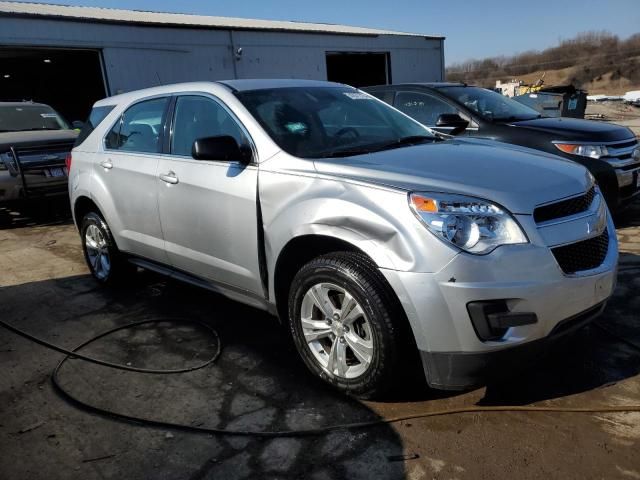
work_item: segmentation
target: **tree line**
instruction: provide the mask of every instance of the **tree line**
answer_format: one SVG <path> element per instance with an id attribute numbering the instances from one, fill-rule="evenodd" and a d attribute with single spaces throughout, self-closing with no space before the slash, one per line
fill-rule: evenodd
<path id="1" fill-rule="evenodd" d="M 556 46 L 540 51 L 532 50 L 510 56 L 500 56 L 452 64 L 446 68 L 447 79 L 451 81 L 471 83 L 492 88 L 497 80 L 507 81 L 529 73 L 575 67 L 568 81 L 579 87 L 593 80 L 597 80 L 606 73 L 612 72 L 612 80 L 622 77 L 628 77 L 632 82 L 640 84 L 640 32 L 622 40 L 617 36 L 605 31 L 590 31 L 582 33 L 571 39 L 563 40 Z"/>

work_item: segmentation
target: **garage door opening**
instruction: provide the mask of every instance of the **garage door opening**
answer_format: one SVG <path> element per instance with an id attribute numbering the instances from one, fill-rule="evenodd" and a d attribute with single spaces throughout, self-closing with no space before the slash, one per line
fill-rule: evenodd
<path id="1" fill-rule="evenodd" d="M 391 80 L 390 55 L 389 52 L 372 53 L 370 52 L 326 52 L 327 80 L 347 84 L 356 87 L 361 87 L 377 85 L 390 84 Z"/>
<path id="2" fill-rule="evenodd" d="M 50 49 L 46 48 L 0 48 L 0 101 L 32 100 L 50 105 L 69 121 L 86 120 L 94 102 L 106 96 L 106 91 L 100 52 L 92 50 Z"/>

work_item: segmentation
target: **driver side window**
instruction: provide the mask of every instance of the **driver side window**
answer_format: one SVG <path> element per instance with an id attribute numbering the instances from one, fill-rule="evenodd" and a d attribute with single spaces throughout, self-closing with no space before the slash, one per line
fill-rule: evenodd
<path id="1" fill-rule="evenodd" d="M 402 91 L 397 93 L 394 103 L 395 107 L 424 125 L 431 127 L 435 127 L 438 119 L 441 114 L 458 114 L 457 109 L 445 102 L 433 96 L 423 93 Z"/>
<path id="2" fill-rule="evenodd" d="M 191 156 L 193 144 L 197 139 L 216 136 L 231 136 L 241 145 L 245 143 L 243 132 L 236 121 L 222 105 L 212 99 L 202 96 L 193 95 L 179 97 L 176 102 L 173 133 L 171 144 L 171 153 L 175 155 Z"/>

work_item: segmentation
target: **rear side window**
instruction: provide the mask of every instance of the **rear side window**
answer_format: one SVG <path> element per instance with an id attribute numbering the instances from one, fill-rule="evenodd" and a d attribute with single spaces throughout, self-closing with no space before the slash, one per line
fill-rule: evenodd
<path id="1" fill-rule="evenodd" d="M 161 138 L 165 111 L 169 99 L 165 97 L 140 102 L 135 104 L 125 111 L 121 117 L 120 121 L 116 123 L 105 139 L 105 145 L 107 149 L 143 153 L 159 153 L 161 149 Z"/>
<path id="2" fill-rule="evenodd" d="M 370 91 L 364 90 L 368 93 L 387 103 L 391 105 L 393 105 L 393 103 L 394 91 L 382 90 L 374 90 Z"/>
<path id="3" fill-rule="evenodd" d="M 115 105 L 104 106 L 94 107 L 91 112 L 88 119 L 83 126 L 75 142 L 74 147 L 81 145 L 84 141 L 106 117 L 115 107 Z"/>
<path id="4" fill-rule="evenodd" d="M 440 115 L 444 113 L 454 114 L 459 112 L 451 105 L 433 96 L 422 93 L 405 91 L 397 93 L 395 101 L 395 107 L 424 125 L 431 126 L 435 126 Z"/>

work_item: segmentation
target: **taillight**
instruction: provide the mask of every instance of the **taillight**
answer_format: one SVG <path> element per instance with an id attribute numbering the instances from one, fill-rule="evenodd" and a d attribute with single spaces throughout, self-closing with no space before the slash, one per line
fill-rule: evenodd
<path id="1" fill-rule="evenodd" d="M 72 161 L 72 153 L 70 152 L 66 155 L 65 159 L 65 163 L 67 170 L 67 172 L 69 172 L 71 167 Z"/>

